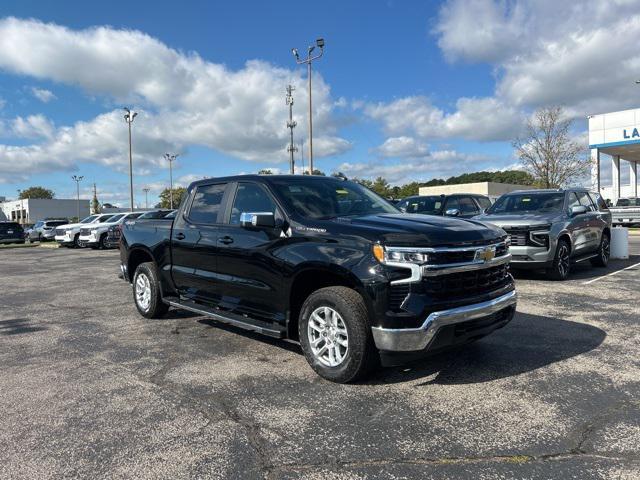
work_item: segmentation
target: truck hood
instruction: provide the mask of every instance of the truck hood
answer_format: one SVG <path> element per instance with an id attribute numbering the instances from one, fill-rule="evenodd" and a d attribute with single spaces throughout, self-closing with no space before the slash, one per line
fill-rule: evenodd
<path id="1" fill-rule="evenodd" d="M 547 213 L 543 214 L 529 213 L 524 214 L 484 214 L 474 217 L 475 220 L 496 225 L 500 227 L 513 226 L 525 226 L 534 227 L 540 225 L 546 225 L 556 222 L 563 217 L 562 213 Z"/>
<path id="2" fill-rule="evenodd" d="M 92 224 L 72 223 L 70 224 L 66 224 L 55 227 L 57 229 L 74 229 L 89 225 L 91 225 Z"/>
<path id="3" fill-rule="evenodd" d="M 423 247 L 465 245 L 488 242 L 499 239 L 505 235 L 504 231 L 497 227 L 472 220 L 417 214 L 378 214 L 359 217 L 338 218 L 332 221 L 342 224 L 348 224 L 353 228 L 388 245 L 397 246 L 412 246 Z"/>

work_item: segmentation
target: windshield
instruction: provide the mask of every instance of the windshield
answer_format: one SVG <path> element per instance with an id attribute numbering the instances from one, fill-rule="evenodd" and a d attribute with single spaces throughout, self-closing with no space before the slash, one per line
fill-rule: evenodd
<path id="1" fill-rule="evenodd" d="M 121 215 L 115 215 L 109 218 L 108 219 L 109 223 L 114 223 L 118 221 L 124 217 L 125 215 L 123 214 L 119 214 Z"/>
<path id="2" fill-rule="evenodd" d="M 423 197 L 417 197 L 408 199 L 402 202 L 401 207 L 407 213 L 414 213 L 438 215 L 441 213 L 444 197 L 438 196 L 425 196 Z"/>
<path id="3" fill-rule="evenodd" d="M 79 222 L 80 223 L 84 224 L 88 223 L 92 223 L 98 217 L 97 215 L 93 215 L 86 218 Z"/>
<path id="4" fill-rule="evenodd" d="M 527 212 L 537 212 L 541 213 L 558 212 L 562 210 L 564 203 L 564 192 L 551 192 L 549 193 L 532 193 L 510 194 L 501 196 L 492 207 L 486 211 L 490 214 L 505 214 Z"/>
<path id="5" fill-rule="evenodd" d="M 307 178 L 301 176 L 297 178 L 289 178 L 275 179 L 270 181 L 281 199 L 290 210 L 305 218 L 318 219 L 329 219 L 337 217 L 356 216 L 385 213 L 399 213 L 398 209 L 368 189 L 356 183 L 332 178 Z"/>
<path id="6" fill-rule="evenodd" d="M 107 222 L 112 218 L 115 216 L 113 215 L 109 216 L 105 216 L 101 217 L 97 220 L 97 223 L 103 223 Z"/>

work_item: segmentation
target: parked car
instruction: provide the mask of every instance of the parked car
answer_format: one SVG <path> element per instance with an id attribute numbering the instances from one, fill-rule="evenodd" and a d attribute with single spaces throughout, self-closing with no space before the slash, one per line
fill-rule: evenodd
<path id="1" fill-rule="evenodd" d="M 622 198 L 618 199 L 614 207 L 609 207 L 612 217 L 612 221 L 614 225 L 636 226 L 640 224 L 640 198 L 633 197 L 631 198 Z"/>
<path id="2" fill-rule="evenodd" d="M 491 206 L 491 200 L 487 196 L 476 194 L 456 194 L 452 195 L 437 195 L 415 196 L 408 197 L 399 202 L 397 206 L 400 210 L 406 213 L 417 213 L 421 214 L 454 216 L 464 218 L 470 218 L 482 213 Z"/>
<path id="3" fill-rule="evenodd" d="M 501 227 L 510 235 L 512 257 L 511 268 L 523 268 L 546 269 L 548 276 L 556 280 L 564 280 L 569 276 L 571 264 L 588 260 L 595 266 L 605 267 L 608 263 L 610 254 L 611 214 L 601 196 L 585 189 L 575 188 L 563 190 L 548 190 L 518 191 L 501 196 L 487 212 L 475 219 Z"/>
<path id="4" fill-rule="evenodd" d="M 15 222 L 0 221 L 0 244 L 19 243 L 25 243 L 25 234 L 23 228 L 19 223 Z"/>
<path id="5" fill-rule="evenodd" d="M 32 241 L 40 241 L 55 240 L 55 231 L 57 227 L 68 224 L 68 219 L 47 219 L 35 223 L 32 228 L 27 231 L 27 238 Z"/>
<path id="6" fill-rule="evenodd" d="M 130 213 L 124 213 L 114 214 L 103 223 L 90 224 L 86 226 L 82 226 L 79 231 L 79 237 L 78 244 L 82 247 L 88 247 L 96 249 L 102 249 L 107 248 L 106 242 L 109 228 L 111 227 L 120 225 L 126 221 L 136 219 L 146 212 L 132 212 Z"/>
<path id="7" fill-rule="evenodd" d="M 349 382 L 365 376 L 382 359 L 385 364 L 476 340 L 507 324 L 513 317 L 516 304 L 515 285 L 507 267 L 510 257 L 504 231 L 494 226 L 463 219 L 404 214 L 365 187 L 341 178 L 313 176 L 248 175 L 197 181 L 191 184 L 174 220 L 138 220 L 124 224 L 120 250 L 122 276 L 132 284 L 134 302 L 140 314 L 148 318 L 162 317 L 170 306 L 195 312 L 243 328 L 275 337 L 298 340 L 309 364 L 320 375 L 334 382 Z"/>
<path id="8" fill-rule="evenodd" d="M 142 219 L 155 219 L 164 218 L 171 214 L 175 212 L 177 210 L 163 209 L 159 209 L 161 210 L 156 210 L 147 212 L 139 218 Z"/>
<path id="9" fill-rule="evenodd" d="M 55 231 L 55 240 L 63 246 L 72 247 L 80 247 L 80 230 L 82 227 L 86 227 L 90 225 L 96 225 L 107 222 L 114 214 L 112 212 L 107 214 L 95 214 L 88 217 L 77 223 L 67 224 L 57 227 Z"/>

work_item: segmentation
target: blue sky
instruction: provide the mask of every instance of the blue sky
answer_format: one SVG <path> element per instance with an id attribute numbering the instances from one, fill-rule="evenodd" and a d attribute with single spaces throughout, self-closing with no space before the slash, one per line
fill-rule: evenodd
<path id="1" fill-rule="evenodd" d="M 54 190 L 59 198 L 74 196 L 73 174 L 84 175 L 83 195 L 95 180 L 101 200 L 125 204 L 128 193 L 126 127 L 119 109 L 128 104 L 141 112 L 133 127 L 136 202 L 143 203 L 142 187 L 151 187 L 151 199 L 168 183 L 168 169 L 161 156 L 167 150 L 181 153 L 173 175 L 182 185 L 197 178 L 269 169 L 287 171 L 284 88 L 289 81 L 296 86 L 294 112 L 299 123 L 294 133 L 299 142 L 306 138 L 306 71 L 295 65 L 289 49 L 303 49 L 320 35 L 326 39 L 325 56 L 314 65 L 314 139 L 316 168 L 362 177 L 385 176 L 394 184 L 484 169 L 503 169 L 516 164 L 509 141 L 520 133 L 527 116 L 538 106 L 560 104 L 576 122 L 576 136 L 584 133 L 586 114 L 636 107 L 639 92 L 631 80 L 637 76 L 632 67 L 640 34 L 640 18 L 628 14 L 638 2 L 624 0 L 626 9 L 611 9 L 611 2 L 594 1 L 580 7 L 542 0 L 502 2 L 479 0 L 439 2 L 379 1 L 329 1 L 318 4 L 279 2 L 62 2 L 5 0 L 0 8 L 0 195 L 14 198 L 18 189 L 38 184 Z M 593 68 L 603 57 L 621 68 Z"/>

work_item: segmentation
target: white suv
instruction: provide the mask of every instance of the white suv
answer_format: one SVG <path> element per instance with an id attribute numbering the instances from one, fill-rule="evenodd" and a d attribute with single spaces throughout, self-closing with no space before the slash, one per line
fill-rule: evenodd
<path id="1" fill-rule="evenodd" d="M 132 213 L 125 213 L 115 214 L 104 223 L 92 224 L 81 227 L 79 231 L 79 245 L 82 247 L 87 247 L 104 249 L 109 227 L 122 224 L 128 220 L 131 220 L 140 217 L 144 212 L 134 212 Z"/>
<path id="2" fill-rule="evenodd" d="M 115 215 L 111 213 L 109 214 L 98 214 L 89 216 L 77 223 L 67 224 L 56 227 L 55 234 L 55 240 L 62 245 L 69 247 L 73 246 L 78 247 L 79 243 L 80 229 L 87 226 L 100 224 L 105 222 Z"/>

